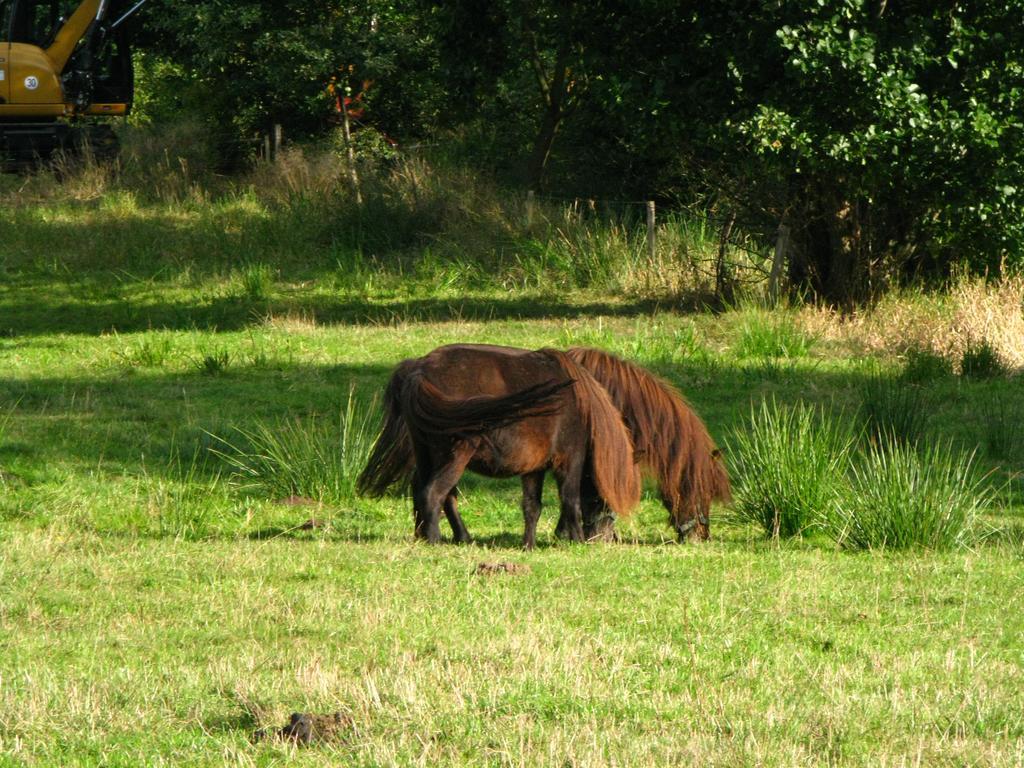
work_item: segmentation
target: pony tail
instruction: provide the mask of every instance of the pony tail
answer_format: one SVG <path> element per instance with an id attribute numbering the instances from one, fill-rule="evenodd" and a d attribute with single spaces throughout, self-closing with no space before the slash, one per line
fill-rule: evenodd
<path id="1" fill-rule="evenodd" d="M 403 383 L 398 398 L 398 405 L 412 434 L 443 435 L 457 439 L 475 436 L 510 425 L 527 418 L 556 414 L 561 408 L 562 392 L 573 384 L 571 379 L 547 381 L 504 396 L 477 396 L 466 399 L 449 398 L 433 384 L 426 380 L 421 371 L 414 371 Z"/>
<path id="2" fill-rule="evenodd" d="M 413 449 L 408 429 L 401 413 L 401 392 L 406 379 L 400 366 L 392 375 L 384 395 L 384 415 L 382 427 L 365 466 L 356 483 L 357 493 L 376 498 L 382 496 L 399 481 L 411 477 L 415 462 Z"/>
<path id="3" fill-rule="evenodd" d="M 589 454 L 592 474 L 600 497 L 617 515 L 627 515 L 639 504 L 642 486 L 640 473 L 635 463 L 632 441 L 621 414 L 613 404 L 606 389 L 585 369 L 561 352 L 549 349 L 543 351 L 558 362 L 575 383 L 573 390 L 579 412 L 590 434 Z"/>

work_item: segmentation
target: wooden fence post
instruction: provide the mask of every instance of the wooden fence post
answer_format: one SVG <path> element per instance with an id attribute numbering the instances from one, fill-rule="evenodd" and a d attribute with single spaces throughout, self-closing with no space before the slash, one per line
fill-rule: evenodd
<path id="1" fill-rule="evenodd" d="M 723 226 L 720 236 L 718 256 L 716 266 L 716 296 L 727 301 L 732 300 L 732 287 L 726 258 L 729 241 L 736 219 L 736 213 L 734 212 L 729 215 Z"/>
<path id="2" fill-rule="evenodd" d="M 646 206 L 647 240 L 647 245 L 649 261 L 653 268 L 656 255 L 656 207 L 654 201 L 647 201 Z"/>
<path id="3" fill-rule="evenodd" d="M 361 206 L 363 201 L 361 193 L 361 187 L 357 171 L 354 149 L 352 142 L 348 106 L 343 98 L 340 103 L 342 107 L 341 110 L 343 130 L 343 136 L 345 145 L 350 183 L 352 187 L 357 205 Z"/>
<path id="4" fill-rule="evenodd" d="M 525 224 L 528 229 L 532 227 L 534 215 L 535 197 L 535 191 L 531 189 L 527 191 L 525 207 Z"/>
<path id="5" fill-rule="evenodd" d="M 273 157 L 276 161 L 280 152 L 283 142 L 283 130 L 281 124 L 273 124 Z"/>
<path id="6" fill-rule="evenodd" d="M 784 217 L 778 228 L 773 260 L 768 282 L 768 299 L 771 305 L 775 305 L 778 299 L 779 283 L 788 243 L 790 231 Z"/>

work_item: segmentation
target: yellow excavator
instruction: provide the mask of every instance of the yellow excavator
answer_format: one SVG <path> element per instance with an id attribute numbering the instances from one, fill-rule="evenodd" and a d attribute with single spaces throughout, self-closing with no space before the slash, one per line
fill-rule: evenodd
<path id="1" fill-rule="evenodd" d="M 134 88 L 131 56 L 123 24 L 147 1 L 119 3 L 115 0 L 0 0 L 0 165 L 8 169 L 24 167 L 48 158 L 57 150 L 75 151 L 86 144 L 100 157 L 116 152 L 116 138 L 108 117 L 126 116 L 131 108 Z"/>

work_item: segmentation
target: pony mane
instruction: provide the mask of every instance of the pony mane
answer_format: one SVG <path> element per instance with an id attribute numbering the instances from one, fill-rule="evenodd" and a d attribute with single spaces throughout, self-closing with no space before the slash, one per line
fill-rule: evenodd
<path id="1" fill-rule="evenodd" d="M 729 500 L 730 484 L 720 454 L 704 424 L 685 399 L 672 385 L 641 367 L 598 349 L 575 347 L 565 353 L 589 372 L 607 390 L 631 433 L 636 457 L 658 483 L 662 497 L 677 523 L 684 522 L 684 514 L 708 509 L 712 499 Z"/>
<path id="2" fill-rule="evenodd" d="M 578 364 L 565 352 L 548 348 L 539 351 L 558 362 L 573 385 L 572 389 L 577 409 L 584 424 L 590 433 L 590 461 L 592 476 L 599 494 L 606 504 L 619 515 L 626 515 L 639 504 L 642 489 L 639 474 L 636 468 L 633 444 L 628 427 L 610 395 L 586 368 Z"/>

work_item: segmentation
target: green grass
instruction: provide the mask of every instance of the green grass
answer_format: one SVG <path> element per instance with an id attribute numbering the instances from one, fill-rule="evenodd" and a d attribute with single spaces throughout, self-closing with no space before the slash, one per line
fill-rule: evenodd
<path id="1" fill-rule="evenodd" d="M 332 220 L 306 198 L 268 202 L 243 189 L 153 201 L 140 192 L 109 190 L 83 201 L 53 191 L 26 203 L 5 178 L 0 227 L 0 766 L 225 765 L 779 765 L 1015 765 L 1024 760 L 1022 578 L 1024 527 L 1019 479 L 1024 458 L 1011 440 L 978 454 L 979 471 L 1000 467 L 992 504 L 978 523 L 997 532 L 958 552 L 844 552 L 822 536 L 768 545 L 756 525 L 723 526 L 724 508 L 713 510 L 711 543 L 677 547 L 651 488 L 634 517 L 619 521 L 622 544 L 579 546 L 555 540 L 556 492 L 550 483 L 536 552 L 523 553 L 518 482 L 465 477 L 459 506 L 476 543 L 468 547 L 413 545 L 411 503 L 399 496 L 372 501 L 351 496 L 351 479 L 377 415 L 374 400 L 396 362 L 444 343 L 470 341 L 530 347 L 594 344 L 632 358 L 679 386 L 718 440 L 747 429 L 764 401 L 856 412 L 869 372 L 863 351 L 824 339 L 782 357 L 741 356 L 745 311 L 701 314 L 642 285 L 643 274 L 624 269 L 583 288 L 553 260 L 531 272 L 515 261 L 531 249 L 495 214 L 460 222 L 444 207 L 445 239 L 417 245 L 412 218 L 363 237 L 349 208 Z M 1015 379 L 923 376 L 931 437 L 967 450 L 986 442 L 987 402 L 996 397 L 1013 414 L 1024 408 L 1024 393 Z M 247 740 L 255 728 L 279 726 L 296 710 L 349 712 L 357 728 L 346 743 L 304 749 Z M 527 574 L 476 576 L 476 564 L 495 559 L 528 564 Z M 406 212 L 429 223 L 440 193 Z M 315 507 L 276 504 L 289 493 L 311 496 Z M 725 457 L 736 478 L 745 459 L 732 445 Z M 880 357 L 874 366 L 898 379 L 898 361 Z M 790 311 L 776 321 L 810 339 Z M 328 528 L 300 529 L 311 515 L 331 521 Z M 571 247 L 592 248 L 578 231 Z"/>
<path id="2" fill-rule="evenodd" d="M 871 446 L 865 455 L 853 462 L 850 491 L 840 502 L 827 510 L 824 527 L 839 546 L 855 549 L 907 549 L 911 548 L 950 549 L 969 547 L 980 538 L 979 520 L 991 503 L 992 491 L 978 474 L 974 453 L 960 454 L 949 445 L 937 444 L 923 449 L 890 439 Z"/>
<path id="3" fill-rule="evenodd" d="M 894 439 L 913 446 L 922 440 L 928 427 L 932 411 L 926 390 L 921 386 L 902 377 L 896 377 L 886 371 L 872 371 L 860 385 L 860 414 L 870 437 L 876 444 Z"/>
<path id="4" fill-rule="evenodd" d="M 748 425 L 733 432 L 728 439 L 728 454 L 732 457 L 735 479 L 733 519 L 756 525 L 770 538 L 787 538 L 801 535 L 819 526 L 845 495 L 849 461 L 855 438 L 853 431 L 833 415 L 799 403 L 791 408 L 780 408 L 776 401 L 765 401 L 757 408 L 752 408 Z"/>
<path id="5" fill-rule="evenodd" d="M 377 398 L 361 403 L 352 387 L 339 414 L 329 421 L 315 414 L 306 419 L 295 419 L 270 423 L 258 422 L 250 428 L 237 428 L 237 436 L 215 438 L 220 446 L 212 450 L 232 468 L 232 478 L 240 488 L 255 490 L 270 498 L 282 499 L 293 495 L 323 502 L 345 503 L 355 495 L 355 479 L 365 465 L 376 435 L 379 408 Z"/>

